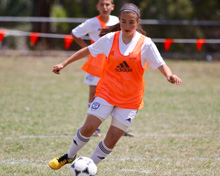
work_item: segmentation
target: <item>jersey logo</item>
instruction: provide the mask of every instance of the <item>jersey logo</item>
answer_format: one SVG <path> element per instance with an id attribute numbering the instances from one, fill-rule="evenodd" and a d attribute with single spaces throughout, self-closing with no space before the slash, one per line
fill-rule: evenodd
<path id="1" fill-rule="evenodd" d="M 120 72 L 132 72 L 132 70 L 129 66 L 126 61 L 124 61 L 118 65 L 115 69 L 115 71 Z"/>
<path id="2" fill-rule="evenodd" d="M 92 112 L 93 110 L 97 110 L 100 106 L 100 103 L 98 102 L 93 102 L 91 108 Z"/>

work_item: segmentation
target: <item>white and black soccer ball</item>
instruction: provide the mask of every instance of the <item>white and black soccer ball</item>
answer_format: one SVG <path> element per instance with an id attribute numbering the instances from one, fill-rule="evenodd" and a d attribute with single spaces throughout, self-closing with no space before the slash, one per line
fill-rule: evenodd
<path id="1" fill-rule="evenodd" d="M 71 165 L 70 171 L 71 175 L 72 176 L 95 176 L 97 173 L 97 167 L 95 163 L 94 163 L 92 159 L 85 157 L 80 157 L 76 159 Z"/>

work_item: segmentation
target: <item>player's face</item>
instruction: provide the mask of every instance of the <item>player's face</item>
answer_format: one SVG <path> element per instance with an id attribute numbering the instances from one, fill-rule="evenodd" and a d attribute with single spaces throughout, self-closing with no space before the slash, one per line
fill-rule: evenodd
<path id="1" fill-rule="evenodd" d="M 128 37 L 130 37 L 128 36 L 133 37 L 140 21 L 140 19 L 138 19 L 137 14 L 130 12 L 122 12 L 120 15 L 120 23 L 121 29 L 123 33 L 124 36 Z"/>
<path id="2" fill-rule="evenodd" d="M 109 16 L 112 10 L 114 10 L 114 3 L 113 5 L 111 0 L 99 0 L 98 4 L 96 5 L 97 9 L 99 12 L 101 16 Z"/>

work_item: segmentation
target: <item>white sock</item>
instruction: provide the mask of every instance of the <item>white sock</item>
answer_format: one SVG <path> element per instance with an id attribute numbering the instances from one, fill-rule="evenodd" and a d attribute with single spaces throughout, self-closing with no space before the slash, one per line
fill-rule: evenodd
<path id="1" fill-rule="evenodd" d="M 97 164 L 104 159 L 105 159 L 106 156 L 111 153 L 113 149 L 110 149 L 107 147 L 106 146 L 104 143 L 104 141 L 102 141 L 96 146 L 95 150 L 90 158 L 94 161 L 95 164 Z"/>
<path id="2" fill-rule="evenodd" d="M 90 137 L 85 137 L 81 135 L 80 131 L 81 127 L 77 132 L 77 133 L 74 137 L 72 143 L 68 152 L 68 158 L 74 158 L 77 153 L 90 139 Z"/>

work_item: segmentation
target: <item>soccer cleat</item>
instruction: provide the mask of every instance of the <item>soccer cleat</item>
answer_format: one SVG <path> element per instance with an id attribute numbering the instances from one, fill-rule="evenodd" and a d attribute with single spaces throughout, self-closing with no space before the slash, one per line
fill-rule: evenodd
<path id="1" fill-rule="evenodd" d="M 76 156 L 72 159 L 68 158 L 68 154 L 65 154 L 59 157 L 55 158 L 49 162 L 49 167 L 52 169 L 56 170 L 60 169 L 63 165 L 68 164 L 70 164 L 75 160 Z"/>
<path id="2" fill-rule="evenodd" d="M 135 134 L 128 132 L 124 132 L 124 136 L 133 137 L 135 136 Z"/>
<path id="3" fill-rule="evenodd" d="M 101 136 L 101 131 L 102 130 L 98 129 L 93 133 L 93 136 L 97 137 L 101 137 L 102 135 Z"/>

